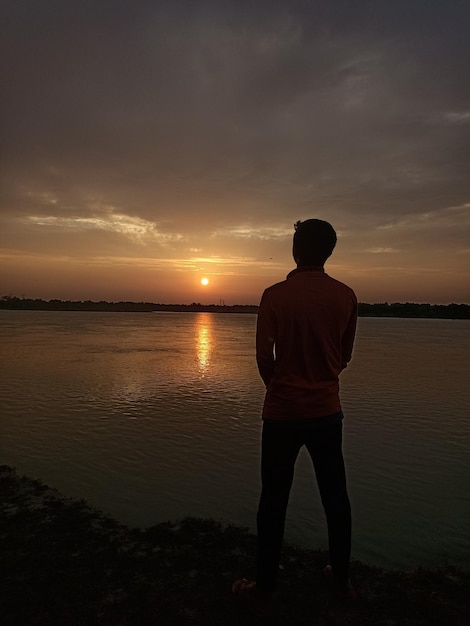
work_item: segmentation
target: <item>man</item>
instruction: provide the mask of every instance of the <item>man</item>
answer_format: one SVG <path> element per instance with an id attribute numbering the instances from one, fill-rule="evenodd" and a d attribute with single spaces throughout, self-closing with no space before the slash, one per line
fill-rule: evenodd
<path id="1" fill-rule="evenodd" d="M 288 274 L 287 279 L 265 290 L 259 307 L 256 342 L 256 353 L 259 372 L 267 389 L 263 409 L 262 457 L 261 461 L 262 489 L 257 517 L 258 537 L 257 570 L 256 582 L 240 579 L 233 584 L 233 591 L 238 598 L 247 602 L 257 611 L 269 605 L 275 591 L 283 538 L 286 511 L 297 455 L 304 444 L 312 458 L 322 502 L 327 518 L 330 563 L 324 573 L 332 578 L 339 596 L 346 600 L 354 600 L 356 595 L 349 579 L 349 565 L 351 546 L 351 510 L 347 491 L 342 448 L 342 414 L 339 396 L 339 375 L 351 359 L 357 319 L 357 299 L 352 289 L 327 275 L 323 267 L 336 245 L 336 233 L 329 223 L 316 219 L 296 222 L 293 240 L 293 255 L 298 268 Z"/>

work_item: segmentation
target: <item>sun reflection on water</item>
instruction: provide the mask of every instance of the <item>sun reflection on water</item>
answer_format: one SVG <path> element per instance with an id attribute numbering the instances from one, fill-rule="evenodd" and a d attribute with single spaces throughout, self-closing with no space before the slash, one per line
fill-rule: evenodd
<path id="1" fill-rule="evenodd" d="M 210 358 L 213 344 L 212 333 L 212 325 L 213 321 L 210 313 L 202 313 L 197 316 L 196 325 L 197 330 L 196 339 L 196 346 L 198 365 L 200 373 L 203 377 L 208 371 L 210 362 Z"/>

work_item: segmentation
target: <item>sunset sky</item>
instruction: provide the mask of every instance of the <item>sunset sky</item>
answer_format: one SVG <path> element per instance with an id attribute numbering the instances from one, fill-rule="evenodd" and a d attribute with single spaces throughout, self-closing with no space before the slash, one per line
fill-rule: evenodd
<path id="1" fill-rule="evenodd" d="M 326 267 L 328 273 L 352 286 L 361 302 L 470 302 L 470 2 L 466 0 L 251 0 L 0 0 L 2 84 L 1 136 L 0 293 L 37 298 L 149 301 L 167 303 L 258 303 L 264 287 L 283 279 L 292 268 L 291 243 L 294 221 L 314 217 L 330 221 L 338 232 L 338 247 Z"/>

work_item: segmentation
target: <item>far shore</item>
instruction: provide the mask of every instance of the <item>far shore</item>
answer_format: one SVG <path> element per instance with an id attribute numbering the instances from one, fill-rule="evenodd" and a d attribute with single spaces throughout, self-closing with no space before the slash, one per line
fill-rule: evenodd
<path id="1" fill-rule="evenodd" d="M 2 626 L 60 625 L 173 626 L 248 626 L 261 623 L 233 601 L 231 582 L 238 577 L 252 577 L 257 538 L 247 530 L 218 520 L 188 518 L 159 524 L 143 530 L 127 527 L 82 501 L 66 497 L 39 481 L 20 475 L 10 466 L 0 466 L 0 611 Z M 352 563 L 352 579 L 358 591 L 358 601 L 352 606 L 338 605 L 322 572 L 327 559 L 327 553 L 286 545 L 283 554 L 276 614 L 269 621 L 269 625 L 368 626 L 463 626 L 468 624 L 470 574 L 450 566 L 434 570 L 391 571 L 356 562 Z"/>
<path id="2" fill-rule="evenodd" d="M 0 310 L 78 311 L 103 312 L 188 312 L 192 313 L 197 312 L 222 313 L 232 314 L 236 313 L 257 314 L 259 306 L 252 304 L 204 304 L 194 302 L 190 304 L 168 304 L 145 302 L 136 302 L 80 301 L 60 300 L 56 299 L 50 300 L 36 299 L 12 296 L 2 296 L 0 300 Z M 410 303 L 358 303 L 358 313 L 360 317 L 384 317 L 407 318 L 440 319 L 470 319 L 470 305 L 453 303 L 447 304 Z"/>

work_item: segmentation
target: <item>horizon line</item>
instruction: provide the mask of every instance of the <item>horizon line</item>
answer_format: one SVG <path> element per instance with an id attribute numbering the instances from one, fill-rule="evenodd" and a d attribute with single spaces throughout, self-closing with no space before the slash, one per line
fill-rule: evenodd
<path id="1" fill-rule="evenodd" d="M 246 307 L 259 307 L 259 303 L 236 303 L 232 304 L 220 303 L 203 303 L 199 302 L 183 303 L 170 302 L 170 303 L 139 300 L 101 300 L 79 299 L 71 299 L 53 298 L 47 299 L 38 297 L 16 296 L 11 294 L 1 296 L 2 301 L 14 300 L 43 302 L 48 303 L 54 302 L 73 303 L 110 304 L 133 304 L 163 306 L 202 306 L 224 308 L 235 306 Z M 379 302 L 358 302 L 358 305 L 381 306 L 406 305 L 425 306 L 470 306 L 470 303 L 464 302 L 433 303 L 431 302 L 414 302 L 408 301 L 402 302 L 398 301 L 390 302 L 386 300 Z"/>

